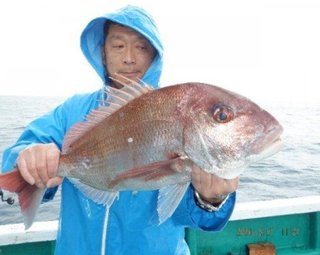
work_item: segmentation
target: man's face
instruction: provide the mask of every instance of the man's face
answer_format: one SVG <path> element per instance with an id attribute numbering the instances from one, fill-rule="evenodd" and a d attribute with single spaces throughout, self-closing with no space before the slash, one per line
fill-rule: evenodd
<path id="1" fill-rule="evenodd" d="M 116 24 L 110 24 L 106 38 L 102 54 L 103 56 L 103 63 L 107 66 L 107 75 L 126 84 L 131 83 L 120 77 L 123 76 L 134 81 L 141 79 L 153 61 L 156 51 L 146 38 L 137 32 L 127 27 Z M 113 81 L 113 84 L 118 88 L 122 88 L 122 85 Z"/>

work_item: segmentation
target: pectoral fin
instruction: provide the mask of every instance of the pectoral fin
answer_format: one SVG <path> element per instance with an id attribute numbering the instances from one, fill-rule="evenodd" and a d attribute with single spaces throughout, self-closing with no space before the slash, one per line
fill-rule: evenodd
<path id="1" fill-rule="evenodd" d="M 189 185 L 189 182 L 185 183 L 181 183 L 173 185 L 168 186 L 160 189 L 159 191 L 158 198 L 158 204 L 157 209 L 159 220 L 159 224 L 161 224 L 170 217 L 171 217 L 181 201 Z"/>
<path id="2" fill-rule="evenodd" d="M 126 171 L 116 176 L 116 178 L 109 183 L 109 187 L 113 187 L 124 181 L 129 179 L 142 178 L 146 181 L 152 181 L 160 179 L 164 177 L 172 175 L 182 171 L 184 169 L 185 165 L 187 159 L 183 157 L 177 156 L 177 157 L 170 159 L 153 163 Z"/>

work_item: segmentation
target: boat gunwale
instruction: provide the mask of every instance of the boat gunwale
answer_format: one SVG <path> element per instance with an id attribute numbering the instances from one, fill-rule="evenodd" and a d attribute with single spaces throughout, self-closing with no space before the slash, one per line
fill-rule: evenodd
<path id="1" fill-rule="evenodd" d="M 320 211 L 320 195 L 315 195 L 313 196 L 307 196 L 303 197 L 279 199 L 263 201 L 241 202 L 236 203 L 235 208 L 230 220 L 233 221 L 269 217 L 286 215 L 310 213 Z M 57 231 L 59 222 L 57 219 L 52 221 L 46 221 L 36 222 L 26 231 L 23 223 L 14 224 L 0 225 L 0 246 L 11 245 L 25 243 L 35 242 L 52 241 L 56 240 Z"/>

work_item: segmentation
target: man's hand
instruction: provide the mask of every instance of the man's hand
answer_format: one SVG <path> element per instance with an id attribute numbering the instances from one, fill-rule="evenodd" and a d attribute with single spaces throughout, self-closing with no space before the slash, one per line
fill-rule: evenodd
<path id="1" fill-rule="evenodd" d="M 239 177 L 230 180 L 221 178 L 216 176 L 217 175 L 210 174 L 202 170 L 195 165 L 193 165 L 192 172 L 192 183 L 196 191 L 200 194 L 201 198 L 209 202 L 214 204 L 222 202 L 226 196 L 230 193 L 234 192 L 237 188 L 239 183 Z"/>
<path id="2" fill-rule="evenodd" d="M 60 151 L 54 143 L 48 144 L 38 144 L 25 149 L 21 151 L 18 158 L 17 163 L 18 168 L 22 176 L 29 184 L 34 185 L 34 184 L 39 188 L 49 187 L 53 187 L 59 185 L 62 181 L 62 177 L 56 177 L 58 166 L 59 165 Z"/>

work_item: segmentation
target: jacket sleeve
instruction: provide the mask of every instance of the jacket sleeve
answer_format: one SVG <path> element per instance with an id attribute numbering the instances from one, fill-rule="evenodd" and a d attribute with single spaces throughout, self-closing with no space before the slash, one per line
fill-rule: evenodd
<path id="1" fill-rule="evenodd" d="M 196 203 L 195 199 L 192 185 L 190 185 L 187 191 L 178 207 L 172 217 L 173 221 L 177 224 L 196 229 L 199 229 L 207 231 L 217 231 L 222 230 L 227 223 L 233 211 L 235 203 L 236 197 L 236 192 L 230 194 L 229 197 L 223 205 L 218 211 L 214 212 L 209 212 L 199 207 Z"/>
<path id="2" fill-rule="evenodd" d="M 2 168 L 2 172 L 7 172 L 13 169 L 20 151 L 35 144 L 55 143 L 58 147 L 61 150 L 64 137 L 67 131 L 75 122 L 82 121 L 87 112 L 97 103 L 97 97 L 92 94 L 91 96 L 77 95 L 70 98 L 53 110 L 33 121 L 27 126 L 15 144 L 5 150 L 3 154 Z M 55 193 L 57 188 L 47 189 L 46 193 L 44 197 L 44 201 L 52 199 Z M 83 106 L 85 107 L 79 107 L 79 105 Z"/>

